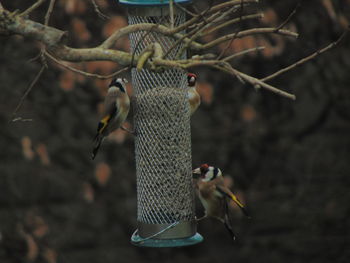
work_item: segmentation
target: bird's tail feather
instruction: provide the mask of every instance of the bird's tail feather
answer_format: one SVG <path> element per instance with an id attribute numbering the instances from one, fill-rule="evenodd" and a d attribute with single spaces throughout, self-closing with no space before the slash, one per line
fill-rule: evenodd
<path id="1" fill-rule="evenodd" d="M 92 159 L 94 160 L 101 145 L 103 138 L 104 137 L 99 134 L 97 134 L 94 139 L 94 143 L 95 143 L 92 153 Z"/>
<path id="2" fill-rule="evenodd" d="M 230 236 L 234 242 L 236 239 L 236 237 L 230 224 L 230 223 L 225 220 L 224 223 L 225 228 L 227 229 L 230 235 Z"/>
<path id="3" fill-rule="evenodd" d="M 236 237 L 233 231 L 230 221 L 229 213 L 228 204 L 225 199 L 224 206 L 224 218 L 223 222 L 225 227 L 228 231 L 233 241 L 237 240 L 236 239 Z"/>

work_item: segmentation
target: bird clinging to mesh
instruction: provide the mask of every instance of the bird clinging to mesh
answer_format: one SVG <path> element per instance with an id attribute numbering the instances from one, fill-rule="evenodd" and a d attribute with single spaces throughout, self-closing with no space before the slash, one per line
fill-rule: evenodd
<path id="1" fill-rule="evenodd" d="M 92 159 L 95 158 L 103 140 L 107 136 L 113 131 L 119 128 L 125 120 L 128 114 L 130 106 L 130 101 L 128 95 L 126 91 L 126 86 L 127 80 L 119 78 L 117 79 L 113 79 L 110 84 L 105 98 L 103 116 L 99 122 L 97 128 L 97 133 L 94 139 L 94 144 L 92 154 Z"/>
<path id="2" fill-rule="evenodd" d="M 225 186 L 223 177 L 220 169 L 203 163 L 200 167 L 193 170 L 193 178 L 196 179 L 197 193 L 202 204 L 205 209 L 205 215 L 198 220 L 208 217 L 216 218 L 224 224 L 230 235 L 233 240 L 235 240 L 235 235 L 232 228 L 229 216 L 229 212 L 228 201 L 233 200 L 247 217 L 250 217 L 247 211 L 244 206 L 232 192 Z"/>
<path id="3" fill-rule="evenodd" d="M 194 73 L 188 73 L 187 77 L 188 89 L 189 87 L 188 94 L 188 99 L 190 106 L 190 115 L 191 115 L 196 111 L 199 106 L 201 102 L 200 96 L 197 91 L 196 89 L 196 85 L 197 77 Z"/>

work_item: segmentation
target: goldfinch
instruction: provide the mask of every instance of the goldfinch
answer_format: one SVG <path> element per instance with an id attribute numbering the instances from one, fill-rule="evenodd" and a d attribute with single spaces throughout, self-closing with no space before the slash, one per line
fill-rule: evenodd
<path id="1" fill-rule="evenodd" d="M 215 218 L 222 222 L 228 231 L 232 239 L 235 240 L 235 235 L 232 228 L 229 216 L 228 205 L 228 201 L 233 200 L 243 212 L 247 216 L 249 217 L 248 213 L 242 203 L 238 199 L 224 184 L 224 180 L 220 169 L 203 163 L 200 167 L 193 170 L 193 177 L 196 181 L 197 193 L 202 204 L 205 210 L 205 215 L 201 218 L 197 220 L 200 220 L 209 217 Z"/>
<path id="2" fill-rule="evenodd" d="M 196 88 L 196 84 L 197 76 L 193 73 L 188 73 L 187 77 L 188 87 L 189 88 L 188 93 L 188 98 L 190 106 L 190 114 L 192 117 L 192 114 L 196 111 L 199 106 L 201 102 L 200 96 L 197 91 Z"/>
<path id="3" fill-rule="evenodd" d="M 127 93 L 126 92 L 126 86 L 127 80 L 119 78 L 111 81 L 107 94 L 105 98 L 104 105 L 103 117 L 99 122 L 97 128 L 97 133 L 94 139 L 94 144 L 92 154 L 92 160 L 96 157 L 98 151 L 104 138 L 110 134 L 113 131 L 121 127 L 122 124 L 125 120 L 128 114 L 130 106 L 130 101 Z"/>

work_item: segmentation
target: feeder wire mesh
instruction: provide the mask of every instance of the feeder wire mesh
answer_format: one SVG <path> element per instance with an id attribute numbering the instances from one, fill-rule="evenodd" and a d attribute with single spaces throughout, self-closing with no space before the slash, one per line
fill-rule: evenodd
<path id="1" fill-rule="evenodd" d="M 170 224 L 181 221 L 194 221 L 194 196 L 191 173 L 191 156 L 190 111 L 187 96 L 187 80 L 185 72 L 180 69 L 167 69 L 160 73 L 156 73 L 143 69 L 140 72 L 133 68 L 132 73 L 133 89 L 135 97 L 135 109 L 134 122 L 136 134 L 135 144 L 138 202 L 138 222 L 148 224 Z M 143 49 L 157 41 L 165 52 L 174 44 L 174 40 L 155 32 L 140 31 L 130 34 L 131 50 L 137 55 L 141 53 Z M 129 15 L 129 24 L 149 23 L 169 25 L 169 16 L 143 16 Z M 175 26 L 184 22 L 186 14 L 180 13 L 175 16 Z M 168 54 L 167 58 L 173 59 L 181 47 L 180 45 Z"/>

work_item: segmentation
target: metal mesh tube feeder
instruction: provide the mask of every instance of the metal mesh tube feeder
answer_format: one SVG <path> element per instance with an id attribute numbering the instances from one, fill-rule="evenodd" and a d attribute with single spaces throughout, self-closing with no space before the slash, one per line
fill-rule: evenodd
<path id="1" fill-rule="evenodd" d="M 137 186 L 137 220 L 138 228 L 131 237 L 131 242 L 137 246 L 158 247 L 174 247 L 192 245 L 200 242 L 204 239 L 197 233 L 194 208 L 194 190 L 192 184 L 192 172 L 190 120 L 190 111 L 187 96 L 188 90 L 186 72 L 180 69 L 167 69 L 160 73 L 152 72 L 146 69 L 139 71 L 132 69 L 132 83 L 135 97 L 134 104 L 134 124 L 136 133 L 135 146 Z M 169 6 L 169 1 L 161 0 L 121 0 L 119 2 L 128 6 L 128 18 L 129 24 L 151 23 L 166 25 L 170 25 Z M 175 40 L 155 32 L 138 31 L 130 34 L 131 51 L 138 55 L 148 46 L 155 42 L 159 43 L 165 53 L 174 44 Z M 179 25 L 185 21 L 185 13 L 181 10 L 174 8 L 174 26 Z M 167 57 L 172 60 L 181 46 L 171 50 Z M 186 3 L 190 0 L 179 0 L 175 3 Z"/>

